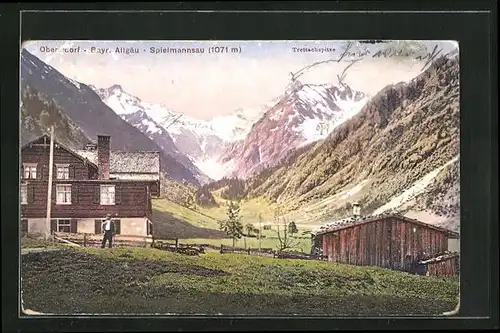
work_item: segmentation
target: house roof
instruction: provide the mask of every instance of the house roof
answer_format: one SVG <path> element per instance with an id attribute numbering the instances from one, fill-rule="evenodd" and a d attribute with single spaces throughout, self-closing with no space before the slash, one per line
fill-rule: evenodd
<path id="1" fill-rule="evenodd" d="M 129 152 L 113 150 L 110 150 L 110 174 L 115 173 L 142 174 L 160 173 L 160 156 L 159 152 L 145 151 L 139 151 Z M 97 164 L 97 150 L 77 150 L 76 153 L 94 163 Z"/>
<path id="2" fill-rule="evenodd" d="M 56 144 L 61 148 L 62 148 L 74 156 L 90 164 L 96 168 L 97 168 L 97 163 L 93 163 L 95 162 L 86 158 L 86 157 L 79 154 L 59 142 L 55 140 L 54 139 L 54 144 Z M 44 134 L 40 136 L 33 140 L 28 142 L 21 147 L 21 151 L 25 148 L 31 146 L 29 145 L 35 144 L 45 138 L 46 139 L 50 142 L 50 136 L 46 134 Z"/>
<path id="3" fill-rule="evenodd" d="M 129 152 L 113 150 L 110 150 L 110 174 L 121 174 L 125 175 L 124 180 L 128 173 L 130 176 L 139 174 L 146 175 L 140 178 L 146 180 L 158 179 L 158 177 L 147 177 L 148 174 L 159 174 L 160 170 L 160 153 L 152 151 L 135 151 Z M 58 141 L 54 140 L 54 143 L 76 157 L 90 164 L 98 169 L 97 150 L 77 150 L 75 151 L 59 143 Z M 21 150 L 33 144 L 35 144 L 45 138 L 50 142 L 50 135 L 44 134 L 22 146 Z"/>
<path id="4" fill-rule="evenodd" d="M 320 235 L 338 231 L 373 222 L 389 218 L 396 218 L 403 221 L 418 225 L 441 232 L 445 233 L 451 237 L 456 238 L 460 237 L 458 233 L 447 229 L 430 224 L 403 216 L 395 214 L 380 214 L 382 215 L 367 216 L 363 216 L 359 218 L 350 218 L 331 222 L 321 228 L 314 234 Z"/>

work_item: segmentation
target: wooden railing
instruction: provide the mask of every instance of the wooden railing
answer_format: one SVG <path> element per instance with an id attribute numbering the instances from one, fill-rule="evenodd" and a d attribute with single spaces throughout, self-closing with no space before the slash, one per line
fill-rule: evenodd
<path id="1" fill-rule="evenodd" d="M 63 241 L 68 241 L 74 244 L 80 245 L 85 247 L 100 246 L 104 235 L 97 234 L 81 233 L 71 233 L 55 232 L 54 235 L 55 237 L 60 239 Z M 151 236 L 125 235 L 114 235 L 113 238 L 113 245 L 120 246 L 139 246 L 146 247 L 154 242 L 153 237 Z"/>

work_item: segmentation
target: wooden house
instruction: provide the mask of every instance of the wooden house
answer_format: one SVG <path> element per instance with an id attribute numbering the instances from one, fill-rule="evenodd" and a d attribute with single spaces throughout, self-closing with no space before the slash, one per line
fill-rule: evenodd
<path id="1" fill-rule="evenodd" d="M 156 184 L 156 179 L 126 179 L 110 177 L 110 136 L 98 136 L 96 151 L 97 158 L 92 161 L 54 140 L 51 209 L 51 232 L 90 233 L 101 234 L 101 223 L 107 214 L 111 214 L 115 220 L 117 233 L 124 235 L 146 236 L 152 233 L 152 213 L 151 190 Z M 20 192 L 21 214 L 21 232 L 33 234 L 43 234 L 46 229 L 47 199 L 48 192 L 49 170 L 50 136 L 44 135 L 24 145 L 21 149 L 21 173 Z M 159 165 L 159 155 L 156 164 Z"/>
<path id="2" fill-rule="evenodd" d="M 383 215 L 385 216 L 368 217 L 351 220 L 346 223 L 340 224 L 316 233 L 314 243 L 322 249 L 322 254 L 330 261 L 357 265 L 376 266 L 399 270 L 409 271 L 417 262 L 426 257 L 431 257 L 448 251 L 449 243 L 459 238 L 458 233 L 399 215 Z"/>
<path id="3" fill-rule="evenodd" d="M 158 197 L 160 194 L 160 153 L 153 151 L 124 151 L 110 150 L 109 161 L 109 178 L 112 179 L 131 180 L 146 181 L 151 184 L 150 189 L 152 196 Z M 84 150 L 77 150 L 76 153 L 81 156 L 87 159 L 94 164 L 98 164 L 97 144 L 88 144 Z"/>

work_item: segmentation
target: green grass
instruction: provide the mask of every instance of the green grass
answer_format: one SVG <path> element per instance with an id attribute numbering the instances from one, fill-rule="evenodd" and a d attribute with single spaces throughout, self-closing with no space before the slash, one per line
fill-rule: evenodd
<path id="1" fill-rule="evenodd" d="M 192 239 L 179 239 L 179 243 L 184 244 L 208 244 L 216 246 L 220 246 L 221 244 L 232 247 L 233 243 L 232 239 L 200 239 L 194 238 Z M 256 238 L 252 238 L 246 237 L 246 239 L 242 238 L 235 242 L 235 247 L 242 248 L 250 248 L 255 249 L 259 248 L 259 240 Z M 304 252 L 309 253 L 311 249 L 311 239 L 293 239 L 293 244 L 297 244 L 294 249 Z M 261 248 L 271 248 L 275 250 L 278 244 L 279 246 L 279 240 L 275 238 L 262 238 L 261 243 Z"/>
<path id="2" fill-rule="evenodd" d="M 202 214 L 196 211 L 180 205 L 166 199 L 153 199 L 152 204 L 153 208 L 162 212 L 170 212 L 174 217 L 185 221 L 191 224 L 196 226 L 205 228 L 218 229 L 217 219 L 211 216 L 207 216 Z"/>
<path id="3" fill-rule="evenodd" d="M 117 248 L 109 249 L 85 248 L 63 249 L 63 254 L 53 252 L 35 256 L 23 255 L 23 295 L 26 307 L 36 311 L 58 313 L 78 312 L 145 313 L 166 313 L 281 314 L 376 315 L 401 315 L 436 314 L 453 309 L 457 301 L 459 285 L 457 279 L 443 279 L 410 275 L 380 268 L 350 266 L 320 261 L 278 259 L 245 255 L 211 252 L 201 256 L 188 256 L 150 248 Z M 104 288 L 109 281 L 113 281 L 109 288 Z"/>
<path id="4" fill-rule="evenodd" d="M 158 211 L 170 213 L 176 219 L 182 220 L 195 227 L 207 228 L 214 230 L 219 230 L 219 225 L 216 221 L 227 219 L 225 201 L 214 191 L 215 200 L 222 206 L 209 208 L 197 206 L 195 210 L 180 205 L 166 199 L 153 199 L 153 208 Z M 259 213 L 262 213 L 263 225 L 272 221 L 275 205 L 268 202 L 261 197 L 241 202 L 240 220 L 244 227 L 248 223 L 253 224 L 255 228 L 259 228 Z M 155 221 L 158 230 L 163 230 L 157 237 L 160 238 L 175 238 L 177 234 L 182 234 L 178 237 L 180 243 L 187 244 L 211 244 L 217 246 L 223 245 L 232 246 L 232 239 L 225 238 L 222 233 L 219 237 L 199 238 L 197 229 L 190 232 L 190 228 L 181 233 L 171 228 L 167 230 L 163 231 L 166 224 L 173 225 L 159 217 Z M 277 249 L 279 242 L 276 231 L 276 225 L 273 230 L 262 230 L 262 234 L 265 236 L 262 240 L 262 248 L 270 248 Z M 246 241 L 246 248 L 259 248 L 259 239 L 252 237 L 245 237 L 236 241 L 235 246 L 245 248 Z M 311 242 L 310 238 L 298 238 L 293 240 L 294 249 L 305 252 L 310 252 Z M 179 230 L 180 225 L 176 226 Z"/>
<path id="5" fill-rule="evenodd" d="M 60 243 L 33 237 L 28 237 L 24 236 L 26 237 L 21 237 L 21 248 L 51 248 L 60 247 L 64 245 Z"/>

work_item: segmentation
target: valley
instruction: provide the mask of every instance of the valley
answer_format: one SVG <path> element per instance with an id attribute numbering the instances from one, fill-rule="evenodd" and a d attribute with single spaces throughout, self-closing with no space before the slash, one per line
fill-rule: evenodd
<path id="1" fill-rule="evenodd" d="M 56 128 L 57 135 L 72 147 L 84 144 L 104 124 L 94 124 L 84 112 L 64 114 L 64 110 L 74 108 L 73 100 L 79 101 L 78 108 L 85 108 L 89 97 L 100 112 L 119 135 L 114 142 L 123 149 L 159 149 L 163 154 L 162 199 L 153 201 L 159 225 L 170 218 L 180 223 L 207 230 L 206 237 L 195 228 L 191 234 L 180 227 L 183 239 L 224 239 L 217 222 L 226 218 L 226 201 L 238 201 L 241 207 L 240 217 L 242 224 L 259 225 L 259 215 L 264 224 L 273 225 L 276 209 L 288 221 L 294 221 L 301 232 L 312 232 L 329 221 L 350 217 L 352 202 L 360 202 L 364 216 L 392 212 L 423 217 L 427 222 L 459 229 L 459 183 L 458 62 L 456 58 L 439 58 L 426 71 L 409 81 L 387 86 L 372 97 L 347 85 L 309 84 L 296 80 L 286 87 L 283 94 L 257 108 L 240 108 L 231 114 L 207 120 L 199 120 L 171 110 L 167 106 L 143 101 L 127 92 L 118 84 L 103 88 L 82 84 L 63 76 L 24 51 L 26 84 L 22 128 L 27 138 L 42 132 L 39 125 L 66 119 L 65 132 Z M 37 103 L 59 108 L 48 117 L 36 110 L 33 99 L 42 96 L 32 86 L 48 93 L 52 90 L 45 83 L 54 78 L 77 98 L 71 99 L 48 97 Z M 234 179 L 241 183 L 240 196 L 222 198 L 221 192 L 227 190 L 227 186 L 213 185 L 224 179 Z M 209 200 L 186 208 L 184 200 L 196 200 L 202 191 Z M 180 233 L 174 228 L 165 228 L 160 235 Z M 34 71 L 42 69 L 39 78 Z"/>
<path id="2" fill-rule="evenodd" d="M 131 53 L 90 52 L 83 57 L 39 55 L 35 46 L 21 51 L 20 65 L 21 85 L 20 115 L 21 144 L 31 143 L 22 150 L 21 226 L 22 306 L 34 313 L 136 313 L 270 315 L 439 315 L 456 307 L 460 284 L 460 87 L 458 45 L 450 44 L 454 51 L 433 60 L 384 52 L 395 47 L 414 53 L 436 50 L 433 44 L 424 41 L 362 42 L 337 41 L 333 43 L 340 58 L 382 53 L 377 56 L 344 63 L 302 51 L 289 54 L 290 44 L 246 42 L 243 54 L 182 54 L 163 54 L 161 60 L 144 45 Z M 51 185 L 48 137 L 32 142 L 53 127 L 58 153 L 54 165 L 56 184 Z M 123 50 L 139 42 L 114 42 L 93 43 L 88 50 Z M 49 221 L 40 218 L 49 202 L 53 204 Z M 84 47 L 88 42 L 64 42 L 63 47 Z M 108 239 L 109 248 L 98 248 L 101 234 Z M 177 47 L 176 43 L 160 42 L 152 47 Z"/>

